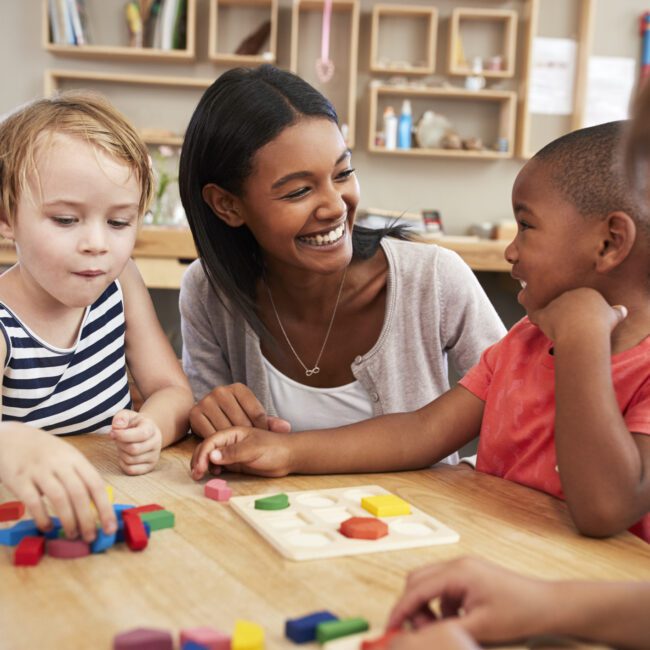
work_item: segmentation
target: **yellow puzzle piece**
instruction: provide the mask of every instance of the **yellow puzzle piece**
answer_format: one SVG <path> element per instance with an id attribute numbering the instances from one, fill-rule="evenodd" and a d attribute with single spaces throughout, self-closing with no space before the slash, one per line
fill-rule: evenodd
<path id="1" fill-rule="evenodd" d="M 361 498 L 361 506 L 370 513 L 378 517 L 387 517 L 392 516 L 407 515 L 411 513 L 411 509 L 410 504 L 399 497 L 391 494 L 385 494 Z"/>
<path id="2" fill-rule="evenodd" d="M 264 632 L 261 626 L 255 623 L 243 620 L 236 620 L 231 643 L 231 650 L 263 650 L 264 646 Z"/>

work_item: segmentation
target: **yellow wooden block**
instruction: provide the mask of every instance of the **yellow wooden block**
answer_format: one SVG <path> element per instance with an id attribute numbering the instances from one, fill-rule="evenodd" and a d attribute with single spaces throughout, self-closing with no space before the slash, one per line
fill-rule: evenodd
<path id="1" fill-rule="evenodd" d="M 105 489 L 110 502 L 110 503 L 114 503 L 114 493 L 113 486 L 106 484 Z"/>
<path id="2" fill-rule="evenodd" d="M 261 626 L 255 623 L 240 619 L 235 621 L 235 626 L 231 644 L 231 650 L 263 650 L 264 646 L 264 632 Z"/>
<path id="3" fill-rule="evenodd" d="M 411 513 L 411 509 L 410 504 L 399 497 L 391 494 L 385 494 L 362 498 L 361 505 L 365 510 L 378 517 L 387 517 L 392 516 L 407 515 Z"/>

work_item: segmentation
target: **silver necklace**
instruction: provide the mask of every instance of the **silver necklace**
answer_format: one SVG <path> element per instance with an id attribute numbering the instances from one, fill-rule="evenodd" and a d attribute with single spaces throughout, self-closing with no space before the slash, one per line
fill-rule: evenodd
<path id="1" fill-rule="evenodd" d="M 298 355 L 287 334 L 281 320 L 273 299 L 270 288 L 266 280 L 264 281 L 269 297 L 272 308 L 280 328 L 288 345 L 299 363 L 305 371 L 306 376 L 310 377 L 320 372 L 319 363 L 329 338 L 342 293 L 348 266 L 346 267 L 338 292 L 337 298 L 323 343 L 314 366 L 310 370 Z"/>

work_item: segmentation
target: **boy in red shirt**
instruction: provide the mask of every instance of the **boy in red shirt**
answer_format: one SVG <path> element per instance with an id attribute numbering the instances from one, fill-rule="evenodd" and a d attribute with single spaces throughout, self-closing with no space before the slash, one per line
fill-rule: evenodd
<path id="1" fill-rule="evenodd" d="M 266 476 L 280 476 L 289 473 L 341 473 L 391 471 L 426 467 L 452 453 L 480 433 L 477 468 L 566 499 L 573 520 L 581 533 L 599 537 L 612 535 L 629 528 L 650 542 L 650 275 L 650 218 L 640 197 L 630 191 L 619 154 L 626 123 L 616 122 L 574 131 L 547 145 L 524 166 L 514 183 L 512 199 L 519 232 L 504 253 L 522 287 L 518 299 L 528 313 L 500 342 L 488 349 L 458 385 L 417 412 L 387 415 L 337 429 L 281 434 L 238 426 L 215 434 L 198 446 L 192 461 L 194 479 L 202 478 L 211 463 Z"/>

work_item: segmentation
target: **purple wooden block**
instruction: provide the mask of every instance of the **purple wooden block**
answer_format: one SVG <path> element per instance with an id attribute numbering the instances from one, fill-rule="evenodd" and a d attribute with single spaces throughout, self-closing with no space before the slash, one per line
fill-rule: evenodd
<path id="1" fill-rule="evenodd" d="M 113 646 L 113 650 L 173 650 L 173 641 L 171 633 L 164 630 L 145 628 L 136 628 L 119 634 L 114 637 Z"/>
<path id="2" fill-rule="evenodd" d="M 47 540 L 47 554 L 53 557 L 64 559 L 72 559 L 89 555 L 90 553 L 90 548 L 89 544 L 81 540 L 55 539 Z"/>

